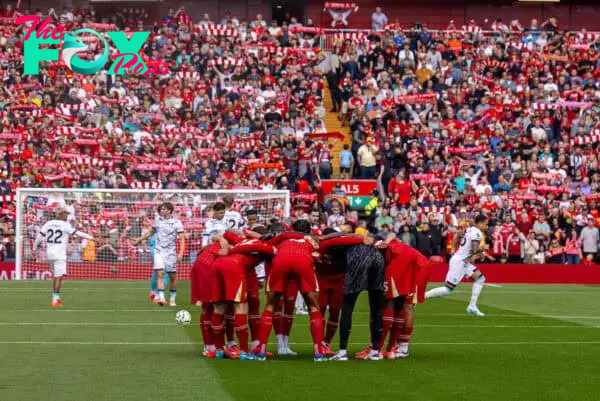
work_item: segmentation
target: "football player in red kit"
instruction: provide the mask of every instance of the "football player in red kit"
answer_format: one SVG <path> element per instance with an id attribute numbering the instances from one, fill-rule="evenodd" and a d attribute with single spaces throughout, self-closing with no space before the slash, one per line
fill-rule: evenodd
<path id="1" fill-rule="evenodd" d="M 398 338 L 403 328 L 405 316 L 405 303 L 412 306 L 411 299 L 415 296 L 419 256 L 418 251 L 396 239 L 394 235 L 389 235 L 387 239 L 376 244 L 383 252 L 386 260 L 385 281 L 385 295 L 386 301 L 383 312 L 384 321 L 383 330 L 380 343 L 381 350 L 389 332 L 390 334 L 388 344 L 383 355 L 385 359 L 395 359 L 394 349 Z"/>
<path id="2" fill-rule="evenodd" d="M 212 338 L 211 322 L 213 309 L 212 300 L 212 282 L 213 272 L 212 265 L 217 258 L 221 249 L 226 247 L 230 244 L 236 244 L 243 239 L 231 232 L 227 232 L 222 236 L 217 236 L 213 237 L 213 242 L 202 249 L 195 261 L 191 273 L 191 291 L 192 305 L 199 301 L 201 302 L 202 312 L 200 318 L 200 326 L 204 345 L 203 348 L 203 355 L 210 358 L 215 357 L 216 351 Z"/>
<path id="3" fill-rule="evenodd" d="M 250 270 L 254 271 L 255 266 L 267 257 L 272 256 L 276 251 L 274 247 L 256 239 L 242 241 L 228 250 L 229 254 L 218 258 L 213 264 L 214 273 L 213 278 L 212 296 L 214 300 L 214 309 L 212 319 L 212 327 L 217 359 L 228 357 L 233 359 L 254 360 L 255 356 L 249 353 L 248 344 L 248 328 L 247 313 L 248 315 L 246 272 Z M 235 331 L 237 335 L 241 352 L 238 354 L 230 349 L 223 350 L 225 340 L 224 333 L 224 315 L 227 304 L 233 304 L 234 309 Z"/>
<path id="4" fill-rule="evenodd" d="M 261 318 L 260 337 L 260 345 L 256 352 L 260 360 L 266 360 L 266 348 L 272 327 L 273 311 L 280 297 L 284 293 L 290 278 L 295 278 L 300 291 L 309 304 L 310 316 L 310 329 L 314 347 L 314 361 L 326 361 L 326 356 L 321 352 L 323 336 L 323 323 L 321 314 L 319 310 L 318 285 L 314 269 L 314 262 L 313 255 L 317 250 L 318 246 L 310 236 L 311 226 L 307 220 L 297 220 L 292 227 L 297 233 L 289 232 L 280 234 L 272 239 L 271 243 L 277 247 L 277 255 L 273 258 L 271 271 L 266 285 L 267 297 L 267 302 Z"/>

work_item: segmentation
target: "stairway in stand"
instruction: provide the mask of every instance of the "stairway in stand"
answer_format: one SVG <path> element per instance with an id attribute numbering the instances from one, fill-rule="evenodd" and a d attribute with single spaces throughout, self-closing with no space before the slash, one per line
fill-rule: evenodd
<path id="1" fill-rule="evenodd" d="M 331 112 L 333 105 L 331 94 L 327 84 L 327 80 L 323 79 L 325 87 L 323 92 L 324 96 L 324 105 L 326 109 L 325 121 L 325 125 L 328 132 L 341 132 L 345 137 L 343 141 L 337 140 L 329 140 L 329 143 L 332 144 L 332 150 L 333 159 L 332 163 L 333 169 L 333 178 L 337 178 L 340 176 L 339 171 L 339 154 L 343 149 L 343 144 L 351 144 L 351 136 L 349 128 L 347 126 L 343 127 L 341 123 L 338 119 L 338 112 Z"/>

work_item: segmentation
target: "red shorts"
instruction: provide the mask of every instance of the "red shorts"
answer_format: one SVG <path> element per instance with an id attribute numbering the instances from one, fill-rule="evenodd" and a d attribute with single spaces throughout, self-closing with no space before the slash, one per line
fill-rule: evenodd
<path id="1" fill-rule="evenodd" d="M 285 291 L 285 297 L 289 299 L 291 298 L 295 299 L 297 297 L 298 293 L 298 287 L 295 280 L 289 280 L 287 283 Z"/>
<path id="2" fill-rule="evenodd" d="M 332 275 L 317 275 L 319 286 L 319 296 L 321 310 L 327 306 L 331 309 L 341 309 L 343 304 L 344 292 L 344 274 L 336 274 Z"/>
<path id="3" fill-rule="evenodd" d="M 278 253 L 273 259 L 271 272 L 267 281 L 266 292 L 277 292 L 281 293 L 285 292 L 289 280 L 294 278 L 299 290 L 303 293 L 318 291 L 318 285 L 314 269 L 314 262 L 312 257 L 299 255 L 285 254 Z"/>
<path id="4" fill-rule="evenodd" d="M 213 270 L 211 265 L 207 265 L 200 262 L 196 262 L 193 266 L 191 273 L 193 276 L 192 282 L 194 283 L 194 288 L 197 299 L 203 303 L 207 303 L 212 301 L 212 288 Z"/>
<path id="5" fill-rule="evenodd" d="M 405 264 L 394 263 L 396 264 L 386 266 L 384 287 L 386 299 L 393 299 L 401 296 L 414 295 L 416 286 L 413 271 L 413 263 Z"/>
<path id="6" fill-rule="evenodd" d="M 247 292 L 249 297 L 259 297 L 259 290 L 260 284 L 255 272 L 251 271 L 252 272 L 246 272 L 245 275 L 247 288 Z"/>
<path id="7" fill-rule="evenodd" d="M 212 288 L 212 296 L 214 302 L 223 302 L 227 301 L 232 302 L 243 303 L 247 301 L 247 286 L 245 274 L 243 268 L 226 260 L 224 261 L 218 259 L 213 265 L 214 276 Z"/>

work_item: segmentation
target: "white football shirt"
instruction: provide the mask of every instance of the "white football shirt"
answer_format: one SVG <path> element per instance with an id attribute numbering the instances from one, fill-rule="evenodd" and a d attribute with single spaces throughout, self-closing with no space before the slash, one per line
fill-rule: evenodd
<path id="1" fill-rule="evenodd" d="M 232 210 L 228 210 L 230 211 L 225 212 L 223 220 L 226 222 L 228 228 L 238 230 L 246 227 L 246 221 L 239 212 Z"/>
<path id="2" fill-rule="evenodd" d="M 184 232 L 184 228 L 182 222 L 176 218 L 172 218 L 166 219 L 160 216 L 155 219 L 154 227 L 156 234 L 155 252 L 165 256 L 176 255 L 176 245 L 177 235 Z"/>
<path id="3" fill-rule="evenodd" d="M 480 230 L 476 227 L 469 227 L 465 232 L 463 238 L 461 239 L 460 246 L 454 256 L 462 260 L 468 260 L 472 257 L 473 253 L 473 248 L 472 243 L 475 241 L 479 243 L 482 238 L 482 234 Z"/>
<path id="4" fill-rule="evenodd" d="M 213 236 L 219 235 L 223 235 L 228 228 L 226 222 L 225 218 L 219 220 L 212 218 L 206 222 L 202 236 L 202 245 L 205 246 L 211 243 Z"/>
<path id="5" fill-rule="evenodd" d="M 69 241 L 69 237 L 75 233 L 76 229 L 67 222 L 62 220 L 50 220 L 41 228 L 40 235 L 45 239 L 46 245 L 47 260 L 67 260 L 67 248 Z"/>

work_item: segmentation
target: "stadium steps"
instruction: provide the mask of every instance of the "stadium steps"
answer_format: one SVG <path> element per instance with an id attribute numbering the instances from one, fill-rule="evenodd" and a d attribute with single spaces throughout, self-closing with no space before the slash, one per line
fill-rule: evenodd
<path id="1" fill-rule="evenodd" d="M 349 127 L 343 127 L 341 123 L 338 119 L 338 112 L 331 112 L 333 105 L 331 94 L 327 84 L 327 80 L 323 80 L 325 86 L 324 95 L 324 105 L 326 109 L 325 124 L 328 132 L 334 132 L 338 131 L 345 135 L 344 141 L 334 140 L 329 140 L 329 142 L 332 146 L 333 159 L 332 163 L 333 169 L 333 177 L 339 177 L 339 154 L 343 149 L 343 144 L 351 144 L 351 137 Z"/>

